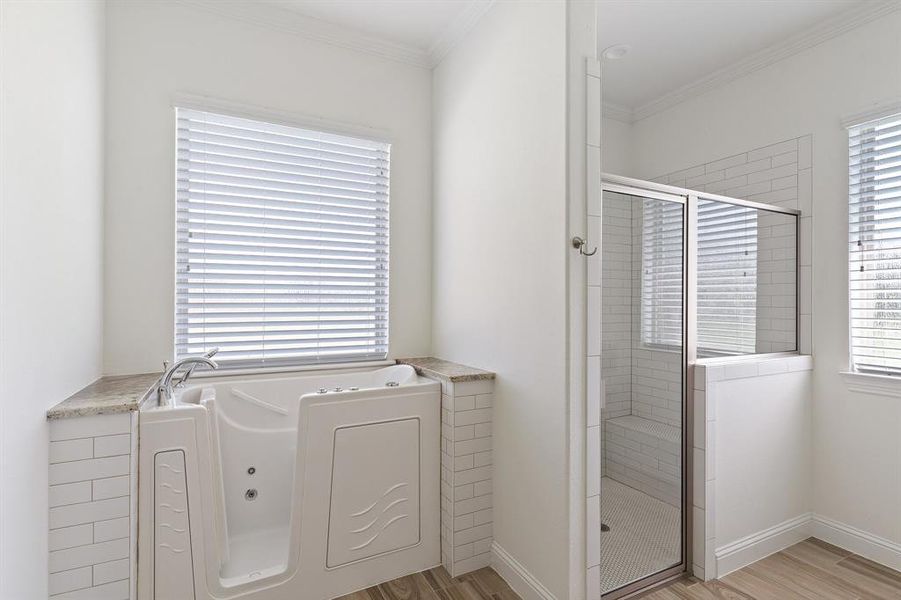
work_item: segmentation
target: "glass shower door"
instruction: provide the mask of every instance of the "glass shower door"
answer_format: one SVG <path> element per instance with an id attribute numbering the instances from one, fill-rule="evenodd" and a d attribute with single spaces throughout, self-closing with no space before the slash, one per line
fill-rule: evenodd
<path id="1" fill-rule="evenodd" d="M 601 373 L 603 396 L 601 419 L 601 590 L 605 598 L 619 598 L 652 581 L 680 572 L 684 563 L 683 409 L 685 394 L 685 274 L 686 202 L 683 196 L 645 192 L 615 186 L 603 192 L 601 249 L 602 275 L 602 358 Z"/>

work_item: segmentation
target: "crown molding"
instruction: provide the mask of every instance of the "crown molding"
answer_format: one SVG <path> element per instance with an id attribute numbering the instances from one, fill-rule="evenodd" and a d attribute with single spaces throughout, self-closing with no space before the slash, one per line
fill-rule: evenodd
<path id="1" fill-rule="evenodd" d="M 628 107 L 605 101 L 602 106 L 602 117 L 611 119 L 629 124 L 634 121 L 633 111 Z"/>
<path id="2" fill-rule="evenodd" d="M 888 15 L 901 9 L 901 1 L 897 0 L 864 1 L 858 6 L 843 12 L 785 40 L 760 51 L 691 83 L 676 89 L 637 107 L 632 110 L 632 122 L 640 120 L 663 111 L 685 101 L 700 95 L 834 38 L 846 32 Z"/>
<path id="3" fill-rule="evenodd" d="M 475 28 L 478 23 L 491 8 L 496 0 L 473 0 L 448 26 L 428 49 L 428 54 L 431 67 L 437 66 L 450 51 L 470 32 Z"/>
<path id="4" fill-rule="evenodd" d="M 423 68 L 432 68 L 433 62 L 426 50 L 410 45 L 394 42 L 354 29 L 304 15 L 272 5 L 266 5 L 245 1 L 193 0 L 180 0 L 180 4 L 242 21 L 247 23 L 301 36 L 308 39 L 410 65 Z"/>

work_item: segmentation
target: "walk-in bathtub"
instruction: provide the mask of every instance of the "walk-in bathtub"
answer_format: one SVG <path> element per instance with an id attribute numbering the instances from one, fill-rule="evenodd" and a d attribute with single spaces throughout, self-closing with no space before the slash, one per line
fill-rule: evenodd
<path id="1" fill-rule="evenodd" d="M 433 567 L 440 562 L 439 516 L 440 456 L 440 385 L 417 375 L 410 366 L 400 365 L 377 369 L 304 376 L 224 377 L 204 379 L 177 391 L 174 407 L 147 407 L 140 414 L 138 600 L 201 600 L 228 598 L 255 600 L 326 600 L 400 576 Z"/>

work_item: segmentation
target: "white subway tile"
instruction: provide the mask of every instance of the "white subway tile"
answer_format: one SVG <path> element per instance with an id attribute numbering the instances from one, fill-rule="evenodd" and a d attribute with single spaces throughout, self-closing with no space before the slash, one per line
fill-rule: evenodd
<path id="1" fill-rule="evenodd" d="M 459 544 L 472 542 L 492 536 L 493 530 L 492 523 L 481 525 L 472 527 L 472 528 L 460 531 L 455 534 L 454 543 Z"/>
<path id="2" fill-rule="evenodd" d="M 454 422 L 455 426 L 469 425 L 479 423 L 485 423 L 491 421 L 491 409 L 476 409 L 463 411 L 457 410 L 454 415 Z"/>
<path id="3" fill-rule="evenodd" d="M 769 157 L 774 156 L 798 149 L 798 140 L 793 139 L 774 144 L 748 152 L 748 160 L 751 162 L 758 160 L 764 157 Z"/>
<path id="4" fill-rule="evenodd" d="M 454 455 L 460 455 L 488 451 L 492 449 L 492 438 L 488 437 L 489 438 L 478 438 L 456 442 L 454 444 Z"/>
<path id="5" fill-rule="evenodd" d="M 748 363 L 740 363 L 723 365 L 724 379 L 728 380 L 751 377 L 756 377 L 758 373 L 757 362 L 750 362 Z"/>
<path id="6" fill-rule="evenodd" d="M 587 388 L 586 392 L 587 406 L 587 426 L 590 427 L 600 425 L 601 397 L 601 358 L 597 356 L 587 358 Z"/>
<path id="7" fill-rule="evenodd" d="M 492 493 L 492 482 L 489 480 L 484 480 L 482 481 L 477 481 L 473 486 L 475 496 L 480 496 L 490 494 Z"/>
<path id="8" fill-rule="evenodd" d="M 130 492 L 130 480 L 129 475 L 121 476 L 96 480 L 92 481 L 93 489 L 92 493 L 94 500 L 99 500 L 124 496 L 128 496 Z"/>
<path id="9" fill-rule="evenodd" d="M 93 581 L 94 585 L 100 585 L 129 578 L 130 572 L 130 561 L 127 559 L 122 559 L 99 564 L 93 566 Z"/>
<path id="10" fill-rule="evenodd" d="M 589 568 L 600 564 L 600 552 L 601 548 L 600 531 L 601 522 L 600 509 L 600 496 L 593 496 L 587 499 L 586 510 L 586 525 L 587 529 L 586 546 L 586 561 Z"/>
<path id="11" fill-rule="evenodd" d="M 91 567 L 84 567 L 50 574 L 48 590 L 49 594 L 53 595 L 91 587 L 92 583 L 92 572 Z"/>
<path id="12" fill-rule="evenodd" d="M 755 159 L 743 164 L 725 169 L 725 179 L 729 179 L 745 175 L 770 169 L 772 164 L 772 160 L 769 156 L 764 158 Z"/>
<path id="13" fill-rule="evenodd" d="M 706 164 L 705 169 L 706 173 L 711 173 L 724 170 L 728 168 L 743 164 L 747 162 L 747 153 L 741 154 L 714 161 Z"/>
<path id="14" fill-rule="evenodd" d="M 130 434 L 122 434 L 111 436 L 103 436 L 94 438 L 94 457 L 104 457 L 129 454 L 130 450 L 131 440 Z"/>
<path id="15" fill-rule="evenodd" d="M 67 484 L 57 485 L 51 485 L 49 488 L 49 507 L 51 508 L 66 505 L 92 501 L 91 488 L 91 482 L 86 481 Z"/>
<path id="16" fill-rule="evenodd" d="M 476 396 L 475 408 L 482 409 L 491 408 L 493 404 L 493 394 L 480 394 Z"/>
<path id="17" fill-rule="evenodd" d="M 476 468 L 466 471 L 459 472 L 454 475 L 455 479 L 454 481 L 456 485 L 460 485 L 464 484 L 490 480 L 492 476 L 492 467 L 488 466 L 484 467 Z"/>
<path id="18" fill-rule="evenodd" d="M 492 426 L 490 422 L 481 423 L 474 425 L 474 435 L 476 438 L 487 437 L 491 436 L 492 432 Z"/>
<path id="19" fill-rule="evenodd" d="M 103 585 L 53 596 L 49 600 L 129 600 L 130 588 L 128 579 Z"/>
<path id="20" fill-rule="evenodd" d="M 78 438 L 87 438 L 96 436 L 129 433 L 131 429 L 131 415 L 127 413 L 109 415 L 96 415 L 63 419 L 55 419 L 50 421 L 50 441 L 57 441 Z"/>
<path id="21" fill-rule="evenodd" d="M 474 467 L 474 458 L 473 454 L 467 454 L 460 456 L 455 456 L 454 461 L 454 470 L 457 471 L 470 469 Z"/>
<path id="22" fill-rule="evenodd" d="M 588 287 L 587 320 L 587 354 L 590 356 L 597 356 L 601 354 L 601 289 L 598 287 Z"/>
<path id="23" fill-rule="evenodd" d="M 587 212 L 589 215 L 600 216 L 602 212 L 601 171 L 601 148 L 594 146 L 587 146 L 587 176 L 588 180 L 587 185 Z"/>
<path id="24" fill-rule="evenodd" d="M 93 440 L 90 438 L 75 439 L 62 441 L 52 442 L 50 444 L 49 456 L 51 465 L 52 464 L 93 458 Z"/>
<path id="25" fill-rule="evenodd" d="M 477 555 L 458 561 L 454 560 L 453 571 L 453 575 L 456 576 L 489 566 L 491 561 L 491 553 L 485 553 Z"/>
<path id="26" fill-rule="evenodd" d="M 51 464 L 49 470 L 49 483 L 53 485 L 129 474 L 130 461 L 129 456 L 117 456 L 113 457 L 83 460 L 63 463 Z"/>
<path id="27" fill-rule="evenodd" d="M 589 567 L 587 574 L 587 600 L 601 600 L 601 586 L 600 565 Z"/>
<path id="28" fill-rule="evenodd" d="M 91 523 L 86 524 L 56 529 L 49 531 L 49 550 L 52 551 L 91 544 L 95 541 L 93 537 L 93 527 Z"/>
<path id="29" fill-rule="evenodd" d="M 492 464 L 492 451 L 486 451 L 484 452 L 476 453 L 474 456 L 474 466 L 477 467 L 487 466 Z"/>
<path id="30" fill-rule="evenodd" d="M 453 400 L 454 404 L 453 410 L 455 417 L 457 413 L 475 409 L 475 402 L 476 396 L 472 395 L 468 395 L 466 396 L 455 396 Z M 463 424 L 457 422 L 455 419 L 454 424 L 457 425 Z"/>
<path id="31" fill-rule="evenodd" d="M 484 496 L 480 496 L 465 500 L 458 501 L 454 503 L 454 515 L 458 516 L 466 514 L 478 512 L 492 507 L 493 498 L 490 494 Z M 477 523 L 474 525 L 478 525 L 481 523 Z"/>
<path id="32" fill-rule="evenodd" d="M 587 136 L 587 144 L 590 146 L 601 147 L 601 94 L 600 81 L 592 78 L 588 80 L 588 85 L 586 86 Z"/>
<path id="33" fill-rule="evenodd" d="M 462 500 L 472 498 L 474 494 L 474 484 L 468 484 L 454 487 L 453 492 L 453 501 Z"/>
<path id="34" fill-rule="evenodd" d="M 127 538 L 50 552 L 49 559 L 49 567 L 51 573 L 87 566 L 122 558 L 127 558 L 129 554 L 129 542 Z"/>
<path id="35" fill-rule="evenodd" d="M 51 508 L 49 514 L 49 521 L 50 529 L 53 529 L 125 516 L 129 515 L 129 497 L 124 497 L 69 505 Z"/>

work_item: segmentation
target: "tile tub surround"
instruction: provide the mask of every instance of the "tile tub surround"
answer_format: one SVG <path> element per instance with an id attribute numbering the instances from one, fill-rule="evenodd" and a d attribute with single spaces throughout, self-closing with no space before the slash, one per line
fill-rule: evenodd
<path id="1" fill-rule="evenodd" d="M 404 358 L 396 359 L 397 364 L 406 364 L 412 366 L 419 375 L 445 382 L 452 383 L 474 381 L 495 380 L 495 373 L 432 357 L 419 357 L 417 358 Z"/>
<path id="2" fill-rule="evenodd" d="M 477 380 L 457 382 L 442 382 L 441 491 L 441 544 L 442 564 L 453 577 L 488 566 L 491 560 L 490 547 L 493 540 L 493 489 L 492 424 L 493 380 Z"/>
<path id="3" fill-rule="evenodd" d="M 489 566 L 491 558 L 490 547 L 493 540 L 492 410 L 495 373 L 490 372 L 430 357 L 399 359 L 398 363 L 412 365 L 421 376 L 439 380 L 442 389 L 441 482 L 441 558 L 444 566 L 453 578 Z"/>
<path id="4" fill-rule="evenodd" d="M 413 366 L 419 375 L 440 381 L 442 388 L 441 486 L 441 549 L 442 563 L 453 578 L 488 566 L 491 558 L 490 547 L 493 540 L 492 429 L 492 408 L 495 373 L 432 357 L 397 359 L 397 363 Z"/>
<path id="5" fill-rule="evenodd" d="M 115 414 L 97 414 L 72 418 L 56 418 L 50 421 L 49 479 L 49 600 L 105 599 L 110 600 L 130 600 L 135 598 L 136 479 L 137 412 L 123 413 Z"/>
<path id="6" fill-rule="evenodd" d="M 141 401 L 160 377 L 160 373 L 103 377 L 48 410 L 47 418 L 51 420 L 94 415 L 125 413 L 137 411 Z"/>

